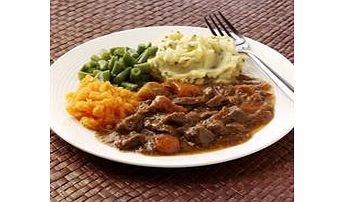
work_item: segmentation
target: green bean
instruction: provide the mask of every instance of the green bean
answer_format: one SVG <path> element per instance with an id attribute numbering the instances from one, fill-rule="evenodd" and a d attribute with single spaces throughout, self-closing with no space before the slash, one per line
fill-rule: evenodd
<path id="1" fill-rule="evenodd" d="M 98 61 L 99 67 L 100 70 L 104 70 L 108 69 L 108 62 L 104 60 L 100 60 Z"/>
<path id="2" fill-rule="evenodd" d="M 136 59 L 140 56 L 139 55 L 136 51 L 135 53 L 131 54 L 132 57 Z"/>
<path id="3" fill-rule="evenodd" d="M 98 65 L 96 62 L 92 61 L 89 62 L 82 66 L 81 70 L 79 70 L 87 73 L 92 73 L 94 69 L 96 69 Z"/>
<path id="4" fill-rule="evenodd" d="M 129 52 L 126 52 L 123 57 L 123 61 L 126 66 L 132 66 L 134 65 L 136 61 L 135 58 L 132 57 Z"/>
<path id="5" fill-rule="evenodd" d="M 109 52 L 105 49 L 102 50 L 100 56 L 101 54 L 101 59 L 104 60 L 109 60 L 111 56 Z"/>
<path id="6" fill-rule="evenodd" d="M 97 66 L 97 62 L 91 61 L 85 64 L 88 69 L 96 68 Z"/>
<path id="7" fill-rule="evenodd" d="M 137 50 L 138 55 L 139 54 L 143 53 L 146 48 L 146 45 L 141 43 L 141 44 L 138 45 Z"/>
<path id="8" fill-rule="evenodd" d="M 145 62 L 147 63 L 136 64 L 132 67 L 140 69 L 142 73 L 149 73 L 151 68 L 149 63 Z"/>
<path id="9" fill-rule="evenodd" d="M 100 70 L 96 69 L 94 70 L 93 70 L 92 74 L 95 78 L 97 75 L 97 74 L 101 72 Z"/>
<path id="10" fill-rule="evenodd" d="M 83 72 L 88 72 L 89 70 L 89 69 L 86 64 L 84 65 L 83 65 L 81 69 L 79 70 Z"/>
<path id="11" fill-rule="evenodd" d="M 117 84 L 121 84 L 124 81 L 129 77 L 131 69 L 131 67 L 128 67 L 121 72 L 113 79 L 113 83 Z"/>
<path id="12" fill-rule="evenodd" d="M 111 72 L 114 66 L 115 60 L 116 62 L 116 57 L 114 56 L 112 56 L 108 63 L 108 68 Z"/>
<path id="13" fill-rule="evenodd" d="M 125 52 L 126 54 L 127 48 L 125 47 L 116 47 L 114 50 L 114 55 L 123 56 L 124 56 Z"/>
<path id="14" fill-rule="evenodd" d="M 121 86 L 131 90 L 137 89 L 139 86 L 144 84 L 144 83 L 155 79 L 155 75 L 150 75 L 154 73 L 154 72 L 151 66 L 147 61 L 149 58 L 154 57 L 158 49 L 157 47 L 153 46 L 151 42 L 144 44 L 142 43 L 137 46 L 137 49 L 126 47 L 113 47 L 107 50 L 106 49 L 102 49 L 99 55 L 92 55 L 90 58 L 91 60 L 82 66 L 79 72 L 78 76 L 81 81 L 85 76 L 90 75 L 96 78 L 101 81 L 110 81 L 114 85 Z"/>
<path id="15" fill-rule="evenodd" d="M 97 62 L 98 61 L 101 59 L 100 57 L 96 55 L 92 55 L 90 59 L 93 61 Z"/>
<path id="16" fill-rule="evenodd" d="M 115 61 L 114 65 L 111 71 L 111 73 L 114 77 L 115 76 L 119 73 L 125 69 L 125 66 L 122 58 L 121 58 L 117 61 Z"/>
<path id="17" fill-rule="evenodd" d="M 127 89 L 132 91 L 136 89 L 138 86 L 137 84 L 127 82 L 123 82 L 119 85 Z"/>
<path id="18" fill-rule="evenodd" d="M 130 55 L 131 56 L 136 59 L 137 57 L 138 59 L 139 55 L 135 49 L 129 48 L 127 50 L 128 53 L 129 51 Z"/>
<path id="19" fill-rule="evenodd" d="M 112 47 L 114 48 L 110 48 L 109 51 L 110 55 L 115 56 L 115 54 L 116 56 L 115 51 L 117 47 Z"/>
<path id="20" fill-rule="evenodd" d="M 135 83 L 139 81 L 140 80 L 141 70 L 139 68 L 135 68 L 135 67 L 131 69 L 130 76 L 130 81 Z"/>
<path id="21" fill-rule="evenodd" d="M 92 74 L 84 72 L 80 71 L 78 73 L 78 77 L 80 81 L 88 75 L 92 76 L 90 75 Z"/>
<path id="22" fill-rule="evenodd" d="M 154 56 L 156 53 L 158 49 L 157 47 L 153 46 L 154 47 L 150 47 L 145 50 L 140 56 L 141 57 L 139 57 L 137 62 L 139 63 L 143 63 L 147 61 L 149 57 Z"/>
<path id="23" fill-rule="evenodd" d="M 111 80 L 110 79 L 110 72 L 109 70 L 105 70 L 107 71 L 99 72 L 96 76 L 96 78 L 103 82 Z"/>

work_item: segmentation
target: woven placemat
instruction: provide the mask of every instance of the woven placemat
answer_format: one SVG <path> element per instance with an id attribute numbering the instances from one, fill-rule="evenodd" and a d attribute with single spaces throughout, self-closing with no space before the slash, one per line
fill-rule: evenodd
<path id="1" fill-rule="evenodd" d="M 51 154 L 50 169 L 51 174 L 50 193 L 51 201 L 293 201 L 294 186 L 293 179 L 293 150 L 294 140 L 292 131 L 282 139 L 268 148 L 249 156 L 229 162 L 210 166 L 181 169 L 164 169 L 137 167 L 113 162 L 89 155 L 75 148 L 64 141 L 51 130 L 50 156 Z M 294 56 L 294 35 L 293 0 L 233 0 L 229 1 L 221 0 L 169 0 L 161 1 L 157 0 L 149 1 L 116 0 L 111 1 L 97 0 L 51 0 L 51 63 L 66 52 L 80 44 L 97 37 L 117 31 L 147 26 L 172 25 L 206 26 L 203 20 L 204 15 L 219 9 L 232 21 L 235 26 L 247 36 L 266 44 L 277 50 L 293 62 Z"/>

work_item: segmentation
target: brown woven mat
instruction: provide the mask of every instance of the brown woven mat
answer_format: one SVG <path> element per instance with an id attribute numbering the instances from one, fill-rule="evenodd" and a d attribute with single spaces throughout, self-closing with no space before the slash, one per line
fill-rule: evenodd
<path id="1" fill-rule="evenodd" d="M 50 163 L 51 175 L 51 201 L 186 201 L 293 201 L 293 131 L 273 145 L 259 152 L 241 159 L 215 165 L 195 168 L 179 169 L 164 169 L 137 167 L 108 161 L 85 153 L 73 147 L 61 139 L 51 131 Z M 294 41 L 293 4 L 293 0 L 233 0 L 229 1 L 221 0 L 195 0 L 187 1 L 169 0 L 161 1 L 157 0 L 149 1 L 117 0 L 108 1 L 98 0 L 64 0 L 51 0 L 51 63 L 72 48 L 88 40 L 117 31 L 139 27 L 158 25 L 176 25 L 205 26 L 203 19 L 204 15 L 219 9 L 232 20 L 235 26 L 247 36 L 264 43 L 277 50 L 293 62 L 294 52 L 293 45 Z"/>

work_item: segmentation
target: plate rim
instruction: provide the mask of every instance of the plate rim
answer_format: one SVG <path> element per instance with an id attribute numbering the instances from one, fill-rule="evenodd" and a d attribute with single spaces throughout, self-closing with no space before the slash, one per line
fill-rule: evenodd
<path id="1" fill-rule="evenodd" d="M 208 161 L 185 164 L 175 164 L 169 165 L 163 164 L 150 163 L 138 161 L 133 163 L 132 161 L 126 159 L 120 158 L 110 158 L 100 153 L 96 153 L 91 149 L 86 148 L 88 147 L 83 147 L 77 144 L 64 136 L 60 134 L 62 132 L 56 124 L 52 121 L 51 104 L 50 105 L 50 127 L 53 132 L 69 144 L 79 149 L 84 152 L 91 154 L 98 157 L 112 161 L 133 165 L 140 166 L 148 167 L 171 168 L 177 168 L 196 167 L 216 164 L 226 162 L 244 157 L 252 154 L 262 150 L 275 143 L 289 133 L 294 127 L 294 119 L 288 128 L 278 136 L 276 135 L 274 139 L 260 146 L 245 152 L 243 152 L 237 155 L 219 159 L 214 160 L 210 159 Z M 87 44 L 99 39 L 108 37 L 110 35 L 134 31 L 150 29 L 176 29 L 180 28 L 185 29 L 191 28 L 192 29 L 208 29 L 203 27 L 187 26 L 149 26 L 147 27 L 141 27 L 125 30 L 114 32 L 91 39 L 80 44 L 74 47 L 66 52 L 53 62 L 50 67 L 50 77 L 56 65 L 66 56 L 68 52 L 75 51 L 79 49 L 81 45 Z M 289 61 L 289 65 L 293 66 L 293 64 L 284 56 L 276 50 L 260 42 L 250 38 L 246 36 L 251 42 L 251 40 L 259 44 L 265 48 L 271 49 L 281 57 Z M 292 75 L 294 69 L 291 69 Z M 51 79 L 50 85 L 52 85 L 52 81 Z M 52 92 L 50 88 L 50 95 Z M 104 146 L 109 146 L 107 145 L 104 144 Z M 293 117 L 293 111 L 292 114 Z"/>

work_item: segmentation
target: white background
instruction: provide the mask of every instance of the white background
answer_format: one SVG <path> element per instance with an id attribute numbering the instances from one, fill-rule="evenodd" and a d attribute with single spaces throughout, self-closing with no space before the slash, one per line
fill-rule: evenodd
<path id="1" fill-rule="evenodd" d="M 49 163 L 49 112 L 48 108 L 49 98 L 49 23 L 50 19 L 49 10 L 49 1 L 0 1 L 0 52 L 0 75 L 0 124 L 1 128 L 0 151 L 1 164 L 0 169 L 0 201 L 49 201 L 50 197 L 49 184 L 50 180 Z M 295 98 L 295 201 L 343 201 L 344 159 L 344 101 L 343 97 L 344 91 L 343 38 L 344 34 L 343 27 L 343 8 L 341 1 L 317 1 L 296 0 L 295 5 Z"/>

